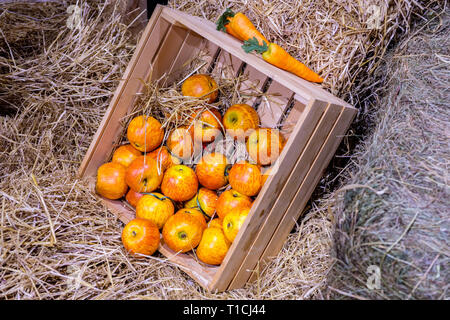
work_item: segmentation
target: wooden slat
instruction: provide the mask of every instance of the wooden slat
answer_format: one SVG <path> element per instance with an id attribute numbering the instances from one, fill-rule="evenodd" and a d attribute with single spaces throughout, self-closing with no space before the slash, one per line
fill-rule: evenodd
<path id="1" fill-rule="evenodd" d="M 284 186 L 281 190 L 264 223 L 259 229 L 249 250 L 251 253 L 246 256 L 242 263 L 228 289 L 233 289 L 243 286 L 249 278 L 251 273 L 248 270 L 254 269 L 263 251 L 274 234 L 276 227 L 280 222 L 288 206 L 313 163 L 321 147 L 338 117 L 342 109 L 340 106 L 333 105 L 329 105 L 310 138 L 291 173 Z M 277 239 L 282 243 L 286 240 L 277 235 Z M 277 175 L 277 172 L 272 173 Z"/>
<path id="2" fill-rule="evenodd" d="M 310 198 L 317 184 L 320 180 L 323 172 L 334 155 L 341 141 L 343 136 L 348 129 L 356 113 L 355 109 L 344 108 L 334 126 L 331 130 L 325 142 L 319 152 L 313 164 L 307 174 L 306 178 L 298 189 L 283 218 L 278 225 L 272 238 L 265 249 L 260 259 L 260 268 L 272 257 L 278 254 L 285 242 L 280 239 L 286 239 L 301 214 L 303 209 Z M 251 282 L 257 277 L 255 272 L 250 279 Z"/>
<path id="3" fill-rule="evenodd" d="M 144 79 L 150 68 L 150 62 L 156 52 L 156 47 L 152 43 L 161 41 L 169 27 L 169 22 L 159 18 L 162 11 L 162 6 L 157 6 L 138 44 L 134 54 L 124 74 L 124 79 L 120 81 L 115 93 L 89 148 L 79 168 L 78 173 L 79 177 L 84 177 L 94 175 L 101 164 L 109 157 L 114 145 L 118 139 L 122 129 L 119 120 L 130 111 L 136 93 L 141 90 L 142 86 L 140 79 Z"/>
<path id="4" fill-rule="evenodd" d="M 298 120 L 301 116 L 303 112 L 305 112 L 306 105 L 296 99 L 296 97 L 294 94 L 294 103 L 286 118 L 283 122 L 281 128 L 281 132 L 286 139 L 290 139 L 289 138 Z"/>
<path id="5" fill-rule="evenodd" d="M 185 64 L 195 57 L 196 57 L 201 47 L 203 42 L 206 40 L 195 33 L 189 30 L 188 33 L 172 65 L 168 71 L 169 76 L 166 84 L 171 85 L 174 80 L 178 79 L 181 74 L 184 73 L 186 66 Z"/>
<path id="6" fill-rule="evenodd" d="M 261 127 L 276 128 L 289 104 L 293 98 L 294 92 L 288 89 L 276 81 L 272 81 L 269 87 L 266 92 L 267 98 L 262 99 L 262 101 L 258 108 L 258 113 L 260 117 Z"/>
<path id="7" fill-rule="evenodd" d="M 246 80 L 242 81 L 239 87 L 240 94 L 245 95 L 249 95 L 255 92 L 255 90 L 262 91 L 266 84 L 269 79 L 265 74 L 259 71 L 251 65 L 246 65 L 244 69 L 242 70 L 242 74 Z M 256 108 L 257 98 L 255 97 L 249 97 L 242 102 L 245 103 Z"/>
<path id="8" fill-rule="evenodd" d="M 212 42 L 206 39 L 205 38 L 205 42 L 203 47 L 202 48 L 202 52 L 203 50 L 206 55 L 205 55 L 201 58 L 205 61 L 205 65 L 200 69 L 199 69 L 198 73 L 210 73 L 213 68 L 218 55 L 219 55 L 221 50 L 219 46 Z"/>
<path id="9" fill-rule="evenodd" d="M 170 8 L 166 8 L 163 12 L 164 17 L 168 16 L 196 32 L 206 38 L 215 43 L 223 49 L 235 56 L 244 62 L 254 67 L 274 80 L 279 82 L 286 87 L 296 93 L 301 95 L 308 101 L 315 98 L 351 108 L 353 108 L 350 104 L 336 97 L 324 89 L 318 84 L 309 82 L 293 74 L 278 68 L 268 63 L 261 58 L 261 55 L 253 54 L 248 54 L 241 48 L 242 42 L 221 31 L 217 31 L 214 23 L 198 17 L 194 17 L 188 14 Z"/>
<path id="10" fill-rule="evenodd" d="M 164 73 L 168 73 L 182 46 L 185 40 L 188 35 L 188 30 L 179 26 L 171 25 L 165 38 L 160 47 L 158 51 L 152 60 L 152 71 L 151 80 L 159 79 Z"/>
<path id="11" fill-rule="evenodd" d="M 224 50 L 221 50 L 217 58 L 214 69 L 211 72 L 212 75 L 216 77 L 227 78 L 232 78 L 236 77 L 243 64 L 243 62 L 239 59 Z"/>
<path id="12" fill-rule="evenodd" d="M 183 253 L 176 253 L 165 244 L 163 239 L 161 237 L 161 242 L 158 251 L 166 257 L 170 261 L 174 263 L 179 267 L 186 273 L 201 285 L 204 289 L 208 290 L 208 287 L 216 273 L 219 267 L 215 266 L 207 265 L 201 262 L 199 262 L 193 254 Z"/>
<path id="13" fill-rule="evenodd" d="M 318 122 L 322 116 L 328 104 L 328 103 L 316 100 L 307 105 L 307 110 L 297 124 L 291 139 L 288 140 L 278 160 L 279 168 L 276 175 L 272 175 L 264 185 L 253 205 L 239 233 L 232 244 L 213 281 L 210 285 L 210 289 L 222 291 L 226 289 L 248 252 L 259 229 L 276 200 L 278 194 L 281 190 L 298 158 L 306 144 L 307 140 L 305 137 L 309 137 L 314 130 Z"/>

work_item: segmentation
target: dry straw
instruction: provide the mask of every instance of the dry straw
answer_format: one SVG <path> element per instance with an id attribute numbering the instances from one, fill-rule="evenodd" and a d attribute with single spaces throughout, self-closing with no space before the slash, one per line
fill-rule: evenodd
<path id="1" fill-rule="evenodd" d="M 292 299 L 322 297 L 319 289 L 324 286 L 333 264 L 331 249 L 333 242 L 333 217 L 329 211 L 315 210 L 306 215 L 274 261 L 260 273 L 258 280 L 245 288 L 219 294 L 205 292 L 177 267 L 170 265 L 160 254 L 144 259 L 133 259 L 125 253 L 120 242 L 122 223 L 106 209 L 90 191 L 85 182 L 77 180 L 76 171 L 106 110 L 109 101 L 132 55 L 136 42 L 122 21 L 121 13 L 100 1 L 77 1 L 82 10 L 82 30 L 68 29 L 66 25 L 68 2 L 50 1 L 44 3 L 4 4 L 0 9 L 0 108 L 17 111 L 0 119 L 0 299 L 171 299 L 208 298 L 231 299 L 239 298 Z M 285 46 L 288 51 L 325 77 L 325 88 L 354 103 L 360 100 L 354 88 L 368 78 L 381 60 L 393 36 L 399 31 L 408 32 L 408 22 L 412 13 L 426 7 L 414 1 L 393 1 L 379 2 L 379 6 L 386 8 L 381 29 L 367 29 L 368 13 L 363 1 L 215 1 L 197 0 L 193 1 L 169 1 L 170 6 L 214 21 L 226 7 L 244 11 L 269 39 Z M 162 111 L 170 110 L 171 100 L 180 96 L 167 89 L 160 92 L 157 99 Z M 237 101 L 243 97 L 237 92 L 228 91 L 232 96 L 229 101 Z M 188 105 L 176 116 L 179 121 Z"/>

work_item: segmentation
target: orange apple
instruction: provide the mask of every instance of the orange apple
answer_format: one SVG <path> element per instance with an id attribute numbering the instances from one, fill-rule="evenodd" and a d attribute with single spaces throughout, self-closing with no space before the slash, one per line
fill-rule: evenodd
<path id="1" fill-rule="evenodd" d="M 133 255 L 139 257 L 138 253 L 139 254 L 146 255 L 151 255 L 155 253 L 160 243 L 160 234 L 159 230 L 156 225 L 152 222 L 148 220 L 136 218 L 132 220 L 126 224 L 122 231 L 121 238 L 123 244 L 126 250 Z"/>
<path id="2" fill-rule="evenodd" d="M 223 230 L 226 237 L 230 242 L 233 242 L 237 234 L 241 228 L 244 222 L 247 217 L 250 210 L 250 206 L 245 208 L 241 208 L 233 211 L 226 215 L 226 216 L 223 220 Z"/>
<path id="3" fill-rule="evenodd" d="M 229 172 L 229 181 L 232 188 L 233 189 L 245 195 L 250 196 L 254 196 L 258 194 L 262 186 L 262 175 L 259 166 L 250 163 L 246 161 L 241 161 L 233 165 Z"/>
<path id="4" fill-rule="evenodd" d="M 196 195 L 191 199 L 185 203 L 185 208 L 198 208 L 202 213 L 208 217 L 208 219 L 212 217 L 215 211 L 217 203 L 218 197 L 217 193 L 215 191 L 202 187 L 198 191 Z"/>
<path id="5" fill-rule="evenodd" d="M 128 126 L 127 131 L 127 137 L 131 145 L 138 150 L 142 152 L 149 152 L 160 146 L 163 140 L 164 136 L 164 130 L 160 122 L 156 119 L 150 116 L 139 116 L 132 119 Z"/>
<path id="6" fill-rule="evenodd" d="M 212 103 L 216 101 L 218 96 L 218 86 L 215 80 L 210 76 L 206 74 L 196 74 L 198 75 L 193 75 L 186 79 L 183 83 L 181 89 L 183 95 L 188 96 L 202 98 L 206 99 L 208 103 Z"/>
<path id="7" fill-rule="evenodd" d="M 181 164 L 181 160 L 176 157 L 171 155 L 166 146 L 162 146 L 147 154 L 147 156 L 152 158 L 156 160 L 158 164 L 158 169 L 160 169 L 163 171 L 172 166 L 177 164 Z"/>
<path id="8" fill-rule="evenodd" d="M 197 247 L 202 237 L 203 231 L 205 229 L 198 219 L 190 214 L 184 212 L 180 212 L 170 217 L 164 226 L 162 232 L 163 239 L 166 245 L 176 252 L 181 252 L 183 253 L 191 250 Z"/>
<path id="9" fill-rule="evenodd" d="M 195 148 L 194 141 L 191 130 L 186 126 L 182 126 L 175 129 L 170 133 L 166 143 L 168 150 L 175 156 L 182 159 L 187 160 L 193 156 Z"/>
<path id="10" fill-rule="evenodd" d="M 96 186 L 96 192 L 102 196 L 108 199 L 118 199 L 124 196 L 128 190 L 128 186 L 125 180 L 126 174 L 126 168 L 122 164 L 113 162 L 108 162 L 100 166 L 97 171 Z"/>
<path id="11" fill-rule="evenodd" d="M 210 220 L 207 225 L 208 228 L 216 227 L 222 229 L 223 227 L 223 219 L 217 218 L 213 218 L 215 219 Z"/>
<path id="12" fill-rule="evenodd" d="M 175 201 L 186 201 L 194 197 L 197 192 L 198 188 L 198 180 L 196 175 L 193 169 L 184 165 L 175 165 L 166 170 L 161 185 L 161 189 L 162 193 L 171 199 Z"/>
<path id="13" fill-rule="evenodd" d="M 163 173 L 158 171 L 157 164 L 156 160 L 148 156 L 144 155 L 134 160 L 126 170 L 126 175 L 125 179 L 128 186 L 136 192 L 143 193 L 151 192 L 157 189 L 161 183 L 163 177 Z"/>
<path id="14" fill-rule="evenodd" d="M 241 141 L 245 141 L 245 139 L 252 130 L 253 129 L 257 129 L 260 123 L 259 115 L 254 108 L 249 105 L 245 104 L 234 104 L 227 109 L 223 117 L 223 124 L 227 133 L 232 137 Z"/>
<path id="15" fill-rule="evenodd" d="M 204 228 L 208 227 L 207 226 L 206 220 L 204 215 L 199 209 L 195 208 L 183 208 L 179 210 L 174 214 L 181 213 L 185 213 L 189 214 L 194 217 L 197 218 L 203 227 Z"/>
<path id="16" fill-rule="evenodd" d="M 196 173 L 198 177 L 200 184 L 209 189 L 215 190 L 219 189 L 224 186 L 228 183 L 228 176 L 229 162 L 226 156 L 220 153 L 216 152 L 212 152 L 203 156 L 200 160 L 196 167 Z"/>
<path id="17" fill-rule="evenodd" d="M 145 194 L 138 202 L 136 208 L 136 217 L 149 220 L 153 222 L 160 230 L 169 218 L 174 214 L 174 206 L 171 200 L 167 197 L 160 193 L 156 193 Z"/>
<path id="18" fill-rule="evenodd" d="M 142 153 L 138 150 L 134 148 L 131 144 L 127 144 L 119 147 L 114 151 L 112 159 L 112 162 L 120 163 L 121 164 L 126 168 L 138 157 L 142 155 Z"/>
<path id="19" fill-rule="evenodd" d="M 125 197 L 128 203 L 135 208 L 139 200 L 144 194 L 142 193 L 135 192 L 134 190 L 130 188 Z"/>
<path id="20" fill-rule="evenodd" d="M 222 116 L 218 110 L 214 109 L 209 109 L 202 111 L 197 111 L 191 115 L 192 121 L 190 125 L 190 129 L 193 134 L 195 141 L 201 141 L 204 143 L 209 143 L 213 141 L 218 137 L 222 136 Z"/>
<path id="21" fill-rule="evenodd" d="M 280 131 L 276 129 L 266 128 L 258 128 L 252 132 L 249 136 L 246 144 L 247 150 L 250 156 L 254 161 L 260 165 L 267 165 L 271 164 L 275 162 L 279 156 L 285 144 L 285 140 L 283 136 Z"/>
<path id="22" fill-rule="evenodd" d="M 231 245 L 225 236 L 222 228 L 212 227 L 213 228 L 208 228 L 203 231 L 203 234 L 199 244 L 196 250 L 196 254 L 199 260 L 207 264 L 214 265 L 220 265 L 223 261 Z"/>
<path id="23" fill-rule="evenodd" d="M 244 195 L 233 189 L 230 189 L 223 192 L 219 197 L 217 202 L 216 211 L 220 219 L 224 219 L 228 213 L 236 209 L 250 207 L 252 206 L 252 199 L 248 196 Z"/>

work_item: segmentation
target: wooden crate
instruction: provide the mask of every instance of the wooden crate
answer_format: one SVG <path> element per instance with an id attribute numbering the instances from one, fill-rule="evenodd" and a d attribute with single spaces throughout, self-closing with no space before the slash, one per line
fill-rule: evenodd
<path id="1" fill-rule="evenodd" d="M 242 42 L 225 33 L 217 31 L 214 23 L 162 6 L 157 6 L 146 28 L 97 132 L 79 169 L 79 176 L 89 180 L 94 187 L 97 167 L 110 160 L 112 151 L 125 131 L 119 120 L 130 113 L 137 95 L 143 91 L 142 79 L 147 81 L 161 77 L 164 73 L 178 70 L 189 59 L 205 48 L 209 53 L 208 65 L 204 67 L 209 71 L 226 66 L 231 66 L 236 74 L 244 72 L 251 82 L 243 83 L 243 87 L 253 85 L 266 92 L 281 94 L 271 101 L 246 101 L 251 105 L 256 106 L 263 126 L 280 128 L 288 140 L 278 160 L 279 170 L 270 176 L 257 197 L 245 222 L 220 266 L 212 266 L 199 262 L 192 254 L 176 254 L 163 243 L 158 250 L 209 291 L 222 291 L 241 287 L 248 281 L 256 278 L 257 267 L 279 252 L 330 161 L 355 115 L 357 110 L 320 87 L 271 65 L 255 54 L 248 54 L 241 48 Z M 136 216 L 122 201 L 112 201 L 100 197 L 107 207 L 126 223 Z"/>

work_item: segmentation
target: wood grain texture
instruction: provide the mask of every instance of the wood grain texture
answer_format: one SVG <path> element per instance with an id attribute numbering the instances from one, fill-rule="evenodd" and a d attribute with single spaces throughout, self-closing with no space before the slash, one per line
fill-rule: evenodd
<path id="1" fill-rule="evenodd" d="M 304 207 L 309 200 L 317 184 L 321 178 L 324 171 L 328 165 L 331 159 L 334 155 L 344 135 L 356 114 L 355 109 L 345 108 L 344 107 L 333 127 L 330 131 L 325 141 L 314 160 L 314 162 L 292 200 L 283 218 L 278 225 L 271 240 L 267 245 L 260 259 L 260 269 L 272 257 L 278 254 L 285 242 L 279 239 L 286 239 L 299 217 Z M 252 281 L 256 279 L 256 273 L 254 273 L 249 280 Z"/>
<path id="2" fill-rule="evenodd" d="M 249 250 L 252 254 L 247 255 L 243 261 L 228 289 L 233 289 L 241 287 L 246 283 L 250 276 L 264 250 L 274 234 L 276 227 L 281 221 L 288 206 L 302 182 L 305 178 L 317 155 L 322 145 L 338 117 L 342 109 L 340 106 L 333 105 L 329 105 L 311 135 L 307 144 L 292 170 L 286 182 L 280 191 L 276 200 L 254 239 L 254 241 Z M 283 243 L 285 239 L 277 236 L 276 238 Z M 302 207 L 297 209 L 301 211 Z M 277 172 L 272 173 L 277 175 Z"/>
<path id="3" fill-rule="evenodd" d="M 294 132 L 276 162 L 279 167 L 276 175 L 271 175 L 265 184 L 254 202 L 250 211 L 245 221 L 237 235 L 213 281 L 210 286 L 212 290 L 216 289 L 222 291 L 226 289 L 242 263 L 247 254 L 253 254 L 250 251 L 254 239 L 276 200 L 279 193 L 283 187 L 291 171 L 307 142 L 305 138 L 310 136 L 325 111 L 328 103 L 319 100 L 311 101 L 302 117 L 295 128 Z"/>
<path id="4" fill-rule="evenodd" d="M 262 99 L 262 101 L 258 108 L 258 113 L 260 117 L 261 127 L 276 128 L 293 98 L 294 92 L 288 89 L 276 81 L 272 81 L 266 92 L 267 98 Z"/>

